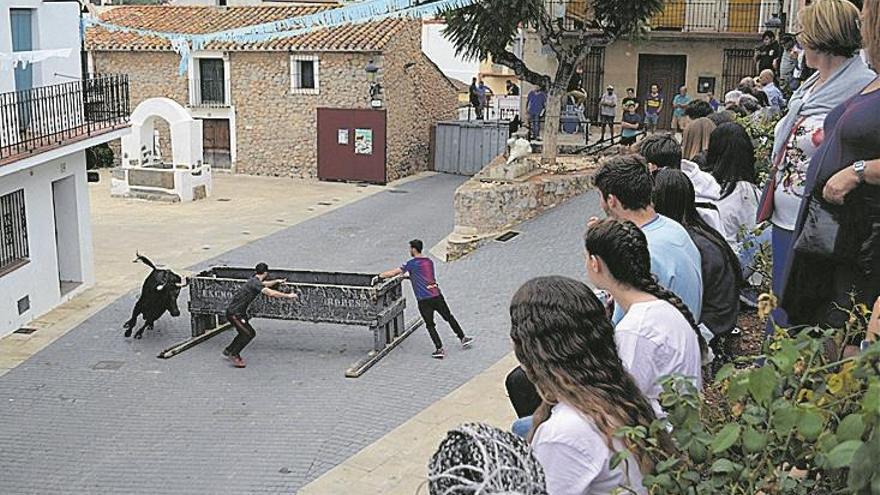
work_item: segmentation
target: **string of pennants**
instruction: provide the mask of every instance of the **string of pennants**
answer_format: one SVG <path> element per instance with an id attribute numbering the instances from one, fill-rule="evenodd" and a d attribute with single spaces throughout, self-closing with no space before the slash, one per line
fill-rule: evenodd
<path id="1" fill-rule="evenodd" d="M 172 48 L 181 58 L 179 69 L 181 75 L 185 73 L 193 52 L 201 50 L 211 42 L 229 42 L 237 44 L 245 44 L 265 42 L 273 39 L 307 34 L 319 30 L 351 24 L 361 24 L 395 18 L 406 18 L 417 19 L 436 15 L 446 10 L 462 8 L 473 4 L 480 0 L 438 0 L 427 3 L 423 0 L 369 0 L 344 6 L 312 14 L 294 17 L 281 20 L 210 33 L 193 34 L 165 32 L 136 28 L 109 23 L 90 16 L 83 16 L 81 29 L 93 26 L 116 32 L 122 32 L 163 39 L 169 42 Z"/>

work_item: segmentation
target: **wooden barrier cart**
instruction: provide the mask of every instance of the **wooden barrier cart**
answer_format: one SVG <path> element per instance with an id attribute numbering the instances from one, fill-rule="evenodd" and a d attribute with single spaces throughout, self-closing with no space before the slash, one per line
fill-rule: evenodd
<path id="1" fill-rule="evenodd" d="M 407 324 L 404 319 L 405 300 L 401 277 L 381 281 L 375 286 L 370 284 L 375 275 L 363 274 L 280 270 L 271 270 L 270 278 L 287 280 L 277 289 L 283 292 L 296 292 L 300 298 L 294 300 L 270 298 L 261 295 L 251 305 L 249 313 L 252 318 L 260 318 L 364 326 L 372 330 L 374 341 L 373 350 L 345 372 L 347 377 L 359 377 L 419 327 L 423 321 L 419 318 Z M 189 311 L 191 315 L 192 338 L 160 353 L 159 358 L 170 358 L 223 332 L 231 327 L 225 320 L 225 310 L 235 293 L 253 274 L 253 269 L 216 267 L 189 278 Z"/>

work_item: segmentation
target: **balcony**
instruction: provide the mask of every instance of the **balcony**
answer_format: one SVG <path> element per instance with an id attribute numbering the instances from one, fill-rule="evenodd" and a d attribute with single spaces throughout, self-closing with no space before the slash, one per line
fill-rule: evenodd
<path id="1" fill-rule="evenodd" d="M 226 94 L 226 81 L 223 79 L 204 79 L 196 78 L 191 80 L 190 87 L 190 107 L 197 108 L 225 108 L 231 106 Z"/>
<path id="2" fill-rule="evenodd" d="M 123 75 L 104 75 L 96 77 L 60 84 L 0 94 L 0 164 L 9 163 L 45 151 L 127 127 L 130 113 L 128 77 Z"/>
<path id="3" fill-rule="evenodd" d="M 649 21 L 653 31 L 729 33 L 756 34 L 765 31 L 767 21 L 779 13 L 779 2 L 775 0 L 728 0 L 724 1 L 700 0 L 668 0 L 665 4 L 664 11 Z"/>
<path id="4" fill-rule="evenodd" d="M 754 35 L 764 31 L 767 21 L 779 13 L 779 0 L 667 0 L 662 12 L 650 19 L 648 23 L 654 33 L 697 33 Z M 569 31 L 580 31 L 592 15 L 586 0 L 547 0 L 544 5 L 551 18 L 561 29 Z"/>

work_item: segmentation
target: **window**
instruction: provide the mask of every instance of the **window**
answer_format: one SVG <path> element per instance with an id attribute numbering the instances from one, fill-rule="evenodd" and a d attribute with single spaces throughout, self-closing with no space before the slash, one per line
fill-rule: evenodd
<path id="1" fill-rule="evenodd" d="M 24 190 L 21 189 L 0 197 L 0 273 L 10 271 L 28 260 L 29 255 L 26 220 L 26 214 L 24 198 Z"/>
<path id="2" fill-rule="evenodd" d="M 199 79 L 196 84 L 199 94 L 195 102 L 196 104 L 215 105 L 223 105 L 226 103 L 225 92 L 225 84 L 224 63 L 223 59 L 206 59 L 198 60 L 199 75 Z"/>
<path id="3" fill-rule="evenodd" d="M 307 55 L 291 55 L 291 92 L 295 94 L 319 94 L 319 60 L 317 56 Z"/>

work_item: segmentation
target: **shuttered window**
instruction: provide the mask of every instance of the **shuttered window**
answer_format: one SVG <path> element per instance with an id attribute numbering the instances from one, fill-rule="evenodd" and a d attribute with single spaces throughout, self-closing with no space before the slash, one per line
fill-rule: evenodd
<path id="1" fill-rule="evenodd" d="M 20 189 L 0 197 L 0 274 L 10 271 L 28 260 L 29 254 L 24 190 Z"/>
<path id="2" fill-rule="evenodd" d="M 291 92 L 294 94 L 319 94 L 319 57 L 312 55 L 292 55 L 290 60 L 291 76 Z"/>

